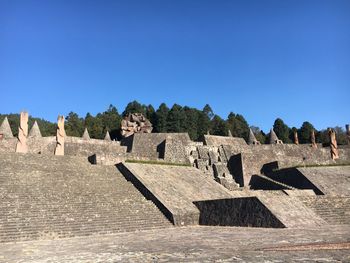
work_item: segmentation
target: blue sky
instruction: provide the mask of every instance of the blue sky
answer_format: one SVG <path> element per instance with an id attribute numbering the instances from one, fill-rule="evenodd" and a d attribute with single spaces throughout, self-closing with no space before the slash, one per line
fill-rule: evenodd
<path id="1" fill-rule="evenodd" d="M 278 116 L 290 126 L 300 127 L 303 121 L 310 121 L 318 129 L 350 123 L 350 0 L 313 1 L 303 0 L 284 1 L 218 0 L 206 1 L 202 0 L 120 1 L 76 1 L 32 1 L 0 0 L 0 113 L 16 113 L 26 109 L 31 115 L 55 121 L 58 115 L 73 111 L 84 117 L 87 112 L 94 114 L 106 110 L 109 104 L 114 104 L 121 113 L 127 103 L 134 100 L 157 107 L 164 101 L 169 107 L 174 103 L 200 108 L 208 103 L 219 116 L 226 118 L 230 111 L 244 115 L 248 122 L 267 131 Z"/>

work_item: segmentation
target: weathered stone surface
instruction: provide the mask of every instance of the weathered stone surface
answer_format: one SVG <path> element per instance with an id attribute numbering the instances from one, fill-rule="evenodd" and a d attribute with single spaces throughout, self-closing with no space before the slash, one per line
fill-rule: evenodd
<path id="1" fill-rule="evenodd" d="M 249 135 L 248 144 L 251 145 L 259 145 L 261 144 L 256 138 L 252 130 L 250 128 L 249 131 Z"/>
<path id="2" fill-rule="evenodd" d="M 49 156 L 34 154 L 0 154 L 0 182 L 7 182 L 0 184 L 0 203 L 1 207 L 0 220 L 0 243 L 4 242 L 71 237 L 78 236 L 86 236 L 105 233 L 127 232 L 155 228 L 172 227 L 172 225 L 157 208 L 152 202 L 144 198 L 140 192 L 129 182 L 123 176 L 114 165 L 106 166 L 90 165 L 86 158 L 71 156 Z M 0 262 L 3 262 L 1 257 L 3 253 L 0 248 Z"/>
<path id="3" fill-rule="evenodd" d="M 230 175 L 230 173 L 226 165 L 221 163 L 217 163 L 213 164 L 214 175 L 216 178 L 221 177 L 226 177 L 232 179 L 232 175 Z"/>
<path id="4" fill-rule="evenodd" d="M 311 142 L 311 146 L 314 148 L 317 148 L 317 145 L 315 136 L 315 132 L 313 129 L 311 132 L 311 137 L 310 138 Z"/>
<path id="5" fill-rule="evenodd" d="M 247 145 L 247 144 L 243 138 L 233 137 L 220 136 L 210 135 L 204 135 L 204 145 L 218 147 L 222 145 Z"/>
<path id="6" fill-rule="evenodd" d="M 238 173 L 244 174 L 244 185 L 248 186 L 252 175 L 256 174 L 260 174 L 265 166 L 270 163 L 277 162 L 279 168 L 283 168 L 306 165 L 325 165 L 334 163 L 334 161 L 330 158 L 329 149 L 324 147 L 313 148 L 306 144 L 297 145 L 293 144 L 280 144 L 276 145 L 262 145 L 258 147 L 251 146 L 242 148 L 227 146 L 222 147 L 228 159 L 237 154 L 242 153 L 242 171 Z M 339 149 L 345 151 L 337 161 L 338 163 L 348 163 L 350 159 L 347 149 Z M 231 172 L 235 177 L 236 177 L 235 173 Z"/>
<path id="7" fill-rule="evenodd" d="M 86 140 L 82 138 L 77 137 L 73 137 L 67 136 L 65 139 L 65 155 L 85 157 L 86 158 L 95 154 L 97 155 L 99 160 L 98 164 L 109 165 L 114 165 L 129 158 L 125 146 L 120 146 L 120 142 L 116 141 L 110 141 L 94 139 Z"/>
<path id="8" fill-rule="evenodd" d="M 336 138 L 336 134 L 334 130 L 332 129 L 328 129 L 328 132 L 330 140 L 330 147 L 331 157 L 334 161 L 335 160 L 339 158 L 338 149 Z"/>
<path id="9" fill-rule="evenodd" d="M 270 131 L 270 141 L 269 139 L 270 144 L 282 144 L 284 143 L 280 140 L 278 138 L 276 134 L 272 128 Z"/>
<path id="10" fill-rule="evenodd" d="M 299 144 L 298 134 L 296 130 L 292 133 L 294 133 L 294 142 L 296 145 L 300 145 Z"/>
<path id="11" fill-rule="evenodd" d="M 13 138 L 13 133 L 12 133 L 10 125 L 7 117 L 5 117 L 0 127 L 0 134 L 2 134 L 2 138 Z"/>
<path id="12" fill-rule="evenodd" d="M 226 226 L 239 226 L 262 227 L 284 228 L 283 223 L 278 220 L 261 202 L 257 197 L 246 197 L 244 198 L 235 198 L 204 201 L 198 201 L 194 202 L 200 211 L 201 215 L 199 224 L 203 225 Z"/>
<path id="13" fill-rule="evenodd" d="M 209 148 L 206 146 L 198 146 L 197 149 L 198 150 L 199 158 L 205 160 L 209 160 Z"/>
<path id="14" fill-rule="evenodd" d="M 202 170 L 202 171 L 206 171 L 208 169 L 206 168 L 209 162 L 207 161 L 209 160 L 200 159 L 196 159 L 195 162 L 196 168 Z"/>
<path id="15" fill-rule="evenodd" d="M 143 114 L 139 113 L 132 113 L 134 114 L 130 114 L 123 119 L 121 123 L 121 134 L 124 138 L 132 135 L 135 133 L 151 133 L 153 128 L 151 123 Z"/>
<path id="16" fill-rule="evenodd" d="M 232 197 L 229 191 L 197 169 L 192 167 L 173 166 L 163 165 L 155 165 L 131 163 L 124 163 L 117 166 L 130 181 L 138 180 L 143 186 L 138 188 L 142 192 L 145 188 L 150 193 L 147 197 L 156 203 L 159 202 L 164 208 L 166 213 L 170 215 L 175 225 L 181 225 L 198 224 L 199 218 L 199 210 L 191 203 L 194 201 L 206 200 Z"/>
<path id="17" fill-rule="evenodd" d="M 16 152 L 23 153 L 27 153 L 28 151 L 27 141 L 28 131 L 28 113 L 26 112 L 21 112 L 20 115 L 20 124 L 18 132 L 18 141 L 16 147 Z"/>
<path id="18" fill-rule="evenodd" d="M 215 262 L 328 262 L 349 262 L 349 246 L 350 226 L 324 226 L 320 228 L 279 229 L 265 228 L 239 227 L 191 226 L 193 227 L 169 228 L 134 232 L 92 236 L 53 240 L 46 240 L 0 244 L 0 261 L 7 262 L 38 262 L 42 263 L 57 262 L 146 262 L 202 262 L 206 263 Z"/>
<path id="19" fill-rule="evenodd" d="M 110 136 L 109 131 L 107 131 L 105 136 L 104 139 L 104 140 L 109 141 L 111 141 L 111 137 Z"/>
<path id="20" fill-rule="evenodd" d="M 157 160 L 167 158 L 176 160 L 177 163 L 181 163 L 184 159 L 186 164 L 189 160 L 182 155 L 187 152 L 186 149 L 191 143 L 188 133 L 136 133 L 131 136 L 125 138 L 121 141 L 121 145 L 127 147 L 127 151 L 130 152 L 129 158 L 140 160 Z M 166 140 L 175 142 L 175 145 L 166 147 Z M 174 156 L 170 156 L 170 151 L 173 152 Z M 167 154 L 166 151 L 169 151 Z"/>
<path id="21" fill-rule="evenodd" d="M 315 167 L 297 168 L 301 175 L 306 177 L 308 181 L 312 182 L 323 194 L 330 195 L 340 195 L 344 196 L 346 195 L 350 195 L 350 166 L 338 166 L 340 167 L 334 166 L 336 167 Z"/>
<path id="22" fill-rule="evenodd" d="M 218 155 L 217 151 L 213 150 L 209 150 L 208 154 L 209 156 L 209 161 L 210 165 L 214 165 L 213 164 L 218 162 Z"/>
<path id="23" fill-rule="evenodd" d="M 317 214 L 323 218 L 328 224 L 333 225 L 349 225 L 350 223 L 349 219 L 350 209 L 350 196 L 335 196 L 327 195 L 309 196 L 303 195 L 305 196 L 297 196 L 304 204 L 306 206 L 313 210 Z"/>
<path id="24" fill-rule="evenodd" d="M 90 136 L 87 129 L 86 127 L 82 136 L 82 139 L 86 140 L 90 140 Z"/>
<path id="25" fill-rule="evenodd" d="M 37 123 L 37 121 L 35 121 L 29 133 L 29 137 L 34 138 L 40 138 L 42 137 L 39 127 Z"/>
<path id="26" fill-rule="evenodd" d="M 174 139 L 170 135 L 165 141 L 164 160 L 165 162 L 176 163 L 190 163 L 190 160 L 188 154 L 187 156 L 185 145 L 180 141 L 176 140 L 176 136 Z"/>
<path id="27" fill-rule="evenodd" d="M 66 135 L 64 125 L 65 118 L 64 117 L 59 115 L 58 118 L 57 122 L 56 141 L 55 155 L 64 155 L 64 144 Z"/>

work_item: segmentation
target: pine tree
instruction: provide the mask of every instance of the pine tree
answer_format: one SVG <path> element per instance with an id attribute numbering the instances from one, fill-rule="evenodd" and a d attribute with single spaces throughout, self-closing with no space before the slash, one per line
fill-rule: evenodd
<path id="1" fill-rule="evenodd" d="M 167 120 L 169 112 L 169 109 L 165 103 L 161 103 L 155 114 L 155 120 L 153 124 L 154 130 L 154 132 L 157 132 L 162 133 L 167 132 Z"/>
<path id="2" fill-rule="evenodd" d="M 290 143 L 292 142 L 289 137 L 290 135 L 290 131 L 291 129 L 284 123 L 282 119 L 278 118 L 277 118 L 274 123 L 273 128 L 278 138 L 284 142 L 285 143 Z"/>
<path id="3" fill-rule="evenodd" d="M 239 114 L 235 114 L 231 112 L 228 116 L 227 122 L 228 126 L 231 131 L 231 132 L 234 137 L 239 137 L 243 138 L 247 141 L 248 141 L 249 133 L 249 126 L 247 122 L 243 116 Z"/>
<path id="4" fill-rule="evenodd" d="M 226 122 L 220 117 L 218 115 L 214 115 L 214 116 L 211 121 L 211 128 L 210 130 L 212 135 L 228 136 L 228 126 Z"/>
<path id="5" fill-rule="evenodd" d="M 304 121 L 301 127 L 298 131 L 299 142 L 302 143 L 310 143 L 310 139 L 312 130 L 315 130 L 314 126 L 310 123 L 310 122 Z"/>

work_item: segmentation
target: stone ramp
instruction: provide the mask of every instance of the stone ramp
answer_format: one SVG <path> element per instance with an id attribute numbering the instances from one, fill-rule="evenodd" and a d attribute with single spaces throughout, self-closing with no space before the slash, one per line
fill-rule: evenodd
<path id="1" fill-rule="evenodd" d="M 317 215 L 313 210 L 305 206 L 299 199 L 289 196 L 284 191 L 230 191 L 214 181 L 199 170 L 192 167 L 130 163 L 122 163 L 118 167 L 126 177 L 134 183 L 140 191 L 150 198 L 155 201 L 160 208 L 175 225 L 182 225 L 199 224 L 241 226 L 280 227 L 288 227 L 297 228 L 323 225 L 327 224 L 324 220 Z M 223 214 L 227 214 L 229 218 L 221 218 Z M 207 217 L 218 217 L 218 220 L 211 219 Z"/>
<path id="2" fill-rule="evenodd" d="M 310 208 L 321 217 L 330 225 L 350 225 L 350 196 L 300 196 L 299 198 L 306 206 Z"/>
<path id="3" fill-rule="evenodd" d="M 27 154 L 0 154 L 0 242 L 5 242 L 40 239 L 45 239 L 113 233 L 167 227 L 173 226 L 151 201 L 147 200 L 114 166 L 92 166 L 84 158 L 61 156 L 46 156 Z"/>
<path id="4" fill-rule="evenodd" d="M 311 209 L 303 204 L 298 198 L 291 197 L 286 195 L 278 194 L 279 195 L 274 194 L 261 192 L 257 193 L 258 199 L 267 207 L 280 222 L 282 222 L 285 227 L 290 228 L 301 228 L 308 227 L 321 226 L 327 224 L 324 220 Z"/>
<path id="5" fill-rule="evenodd" d="M 328 167 L 318 167 L 300 168 L 296 168 L 302 175 L 319 189 L 323 194 L 338 195 L 350 195 L 350 166 L 333 166 Z"/>
<path id="6" fill-rule="evenodd" d="M 199 211 L 193 203 L 195 201 L 229 198 L 232 198 L 231 192 L 213 180 L 210 176 L 206 176 L 203 172 L 193 167 L 181 166 L 159 165 L 135 163 L 123 163 L 117 166 L 126 177 L 130 180 L 143 192 L 155 201 L 162 210 L 175 225 L 185 225 L 198 224 L 199 220 Z"/>

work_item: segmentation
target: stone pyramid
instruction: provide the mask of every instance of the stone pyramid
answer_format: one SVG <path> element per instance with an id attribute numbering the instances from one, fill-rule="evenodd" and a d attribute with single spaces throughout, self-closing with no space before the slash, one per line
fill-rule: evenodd
<path id="1" fill-rule="evenodd" d="M 260 145 L 260 143 L 256 138 L 252 130 L 250 129 L 249 128 L 249 133 L 248 144 L 251 145 Z"/>
<path id="2" fill-rule="evenodd" d="M 7 117 L 6 116 L 2 123 L 0 127 L 0 134 L 3 134 L 3 137 L 6 138 L 12 138 L 14 137 L 11 130 L 9 122 Z"/>
<path id="3" fill-rule="evenodd" d="M 109 141 L 111 141 L 111 138 L 109 133 L 107 130 L 104 140 Z"/>
<path id="4" fill-rule="evenodd" d="M 270 131 L 270 144 L 283 144 L 281 140 L 279 140 L 276 134 L 272 128 Z"/>
<path id="5" fill-rule="evenodd" d="M 28 137 L 34 137 L 38 138 L 42 137 L 39 127 L 37 123 L 37 121 L 35 121 L 29 133 Z"/>
<path id="6" fill-rule="evenodd" d="M 85 128 L 82 138 L 86 140 L 89 140 L 90 138 L 87 128 Z"/>
<path id="7" fill-rule="evenodd" d="M 233 137 L 233 136 L 230 130 L 228 130 L 228 137 Z"/>

